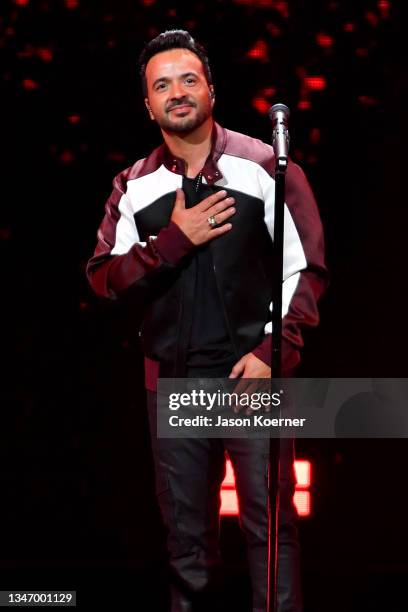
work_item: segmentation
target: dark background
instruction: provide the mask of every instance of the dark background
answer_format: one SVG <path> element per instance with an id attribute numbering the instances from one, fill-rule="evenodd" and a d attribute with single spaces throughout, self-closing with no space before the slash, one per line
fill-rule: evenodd
<path id="1" fill-rule="evenodd" d="M 84 274 L 114 175 L 160 143 L 160 134 L 145 113 L 137 72 L 137 57 L 144 43 L 163 29 L 185 26 L 208 47 L 217 92 L 216 119 L 227 127 L 270 141 L 270 127 L 266 112 L 270 105 L 281 100 L 291 107 L 291 152 L 307 173 L 316 194 L 325 228 L 332 285 L 321 303 L 321 326 L 308 335 L 301 374 L 313 376 L 406 377 L 406 237 L 405 154 L 406 140 L 406 74 L 403 66 L 405 26 L 400 3 L 386 0 L 334 1 L 223 0 L 191 3 L 126 0 L 9 0 L 0 7 L 1 167 L 3 171 L 0 220 L 2 337 L 0 452 L 1 456 L 0 589 L 77 589 L 80 608 L 89 610 L 94 602 L 133 611 L 143 596 L 150 597 L 149 609 L 159 609 L 166 597 L 163 585 L 163 536 L 155 504 L 143 385 L 142 362 L 137 342 L 138 317 L 132 305 L 105 303 L 91 295 Z M 397 612 L 407 609 L 404 587 L 408 570 L 406 507 L 407 444 L 405 440 L 303 440 L 298 445 L 299 456 L 313 460 L 313 516 L 300 521 L 306 612 L 381 610 Z M 248 597 L 242 537 L 234 519 L 223 520 L 223 543 L 230 600 L 239 611 Z"/>

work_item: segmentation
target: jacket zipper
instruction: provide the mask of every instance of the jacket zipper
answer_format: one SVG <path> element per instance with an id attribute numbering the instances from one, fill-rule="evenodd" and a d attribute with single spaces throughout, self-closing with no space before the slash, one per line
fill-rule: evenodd
<path id="1" fill-rule="evenodd" d="M 216 267 L 213 261 L 213 269 L 217 288 L 226 324 L 230 339 L 237 359 L 239 359 L 239 354 L 237 350 L 235 341 L 234 337 L 231 332 L 231 328 L 222 294 L 221 293 L 217 275 Z M 213 253 L 211 248 L 211 255 L 213 259 Z"/>

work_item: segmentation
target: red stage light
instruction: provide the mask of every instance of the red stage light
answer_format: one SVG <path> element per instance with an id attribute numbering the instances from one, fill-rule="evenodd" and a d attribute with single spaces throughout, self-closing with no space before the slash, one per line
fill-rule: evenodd
<path id="1" fill-rule="evenodd" d="M 259 39 L 247 53 L 247 57 L 254 59 L 258 59 L 264 61 L 268 60 L 268 49 L 267 45 L 264 40 Z"/>
<path id="2" fill-rule="evenodd" d="M 226 470 L 224 479 L 222 484 L 222 488 L 224 489 L 231 488 L 235 488 L 235 477 L 231 461 L 228 458 L 226 461 Z"/>
<path id="3" fill-rule="evenodd" d="M 288 18 L 289 16 L 289 11 L 288 2 L 285 0 L 274 0 L 272 4 L 272 8 L 273 8 L 279 12 L 283 18 Z"/>
<path id="4" fill-rule="evenodd" d="M 53 58 L 53 52 L 48 48 L 38 48 L 36 52 L 38 57 L 43 61 L 46 62 L 51 62 Z"/>
<path id="5" fill-rule="evenodd" d="M 239 514 L 238 503 L 238 499 L 237 494 L 235 489 L 227 489 L 221 491 L 221 503 L 220 516 L 238 516 Z"/>
<path id="6" fill-rule="evenodd" d="M 68 9 L 74 9 L 78 8 L 79 4 L 79 0 L 64 0 L 65 6 Z"/>
<path id="7" fill-rule="evenodd" d="M 269 97 L 271 97 L 275 95 L 277 90 L 276 89 L 275 87 L 271 86 L 263 89 L 263 92 L 264 96 Z"/>
<path id="8" fill-rule="evenodd" d="M 29 0 L 14 0 L 14 3 L 18 6 L 26 6 L 29 2 Z"/>
<path id="9" fill-rule="evenodd" d="M 280 28 L 275 24 L 271 22 L 266 26 L 269 33 L 274 37 L 279 37 L 282 33 Z"/>
<path id="10" fill-rule="evenodd" d="M 299 517 L 303 517 L 310 516 L 311 512 L 311 499 L 310 492 L 301 490 L 295 492 L 294 499 L 294 503 Z"/>
<path id="11" fill-rule="evenodd" d="M 344 24 L 344 31 L 349 32 L 353 32 L 355 29 L 355 24 L 351 23 L 348 23 Z"/>
<path id="12" fill-rule="evenodd" d="M 258 112 L 262 114 L 266 114 L 268 111 L 270 107 L 270 103 L 265 98 L 261 97 L 254 97 L 252 101 L 252 105 Z"/>
<path id="13" fill-rule="evenodd" d="M 24 79 L 22 82 L 23 89 L 32 90 L 38 89 L 39 85 L 37 82 L 31 79 Z"/>
<path id="14" fill-rule="evenodd" d="M 75 158 L 73 152 L 67 149 L 60 154 L 59 159 L 62 164 L 69 164 L 73 162 Z"/>
<path id="15" fill-rule="evenodd" d="M 388 0 L 379 0 L 378 5 L 378 7 L 381 13 L 381 17 L 384 18 L 388 18 L 391 4 Z"/>
<path id="16" fill-rule="evenodd" d="M 311 511 L 311 496 L 308 490 L 311 485 L 311 463 L 307 460 L 297 460 L 294 465 L 297 483 L 294 499 L 295 506 L 300 517 L 310 516 Z M 226 474 L 221 487 L 221 503 L 220 516 L 238 516 L 239 512 L 238 500 L 235 485 L 235 478 L 231 462 L 228 458 L 226 461 Z"/>
<path id="17" fill-rule="evenodd" d="M 325 89 L 327 85 L 326 78 L 323 76 L 311 76 L 306 78 L 305 77 L 304 82 L 305 85 L 308 89 L 316 91 L 320 91 Z"/>
<path id="18" fill-rule="evenodd" d="M 377 15 L 374 12 L 370 11 L 366 11 L 365 16 L 366 19 L 368 23 L 374 27 L 375 27 L 378 25 L 379 19 Z"/>
<path id="19" fill-rule="evenodd" d="M 301 110 L 308 110 L 311 108 L 311 104 L 309 100 L 300 100 L 298 103 L 298 108 Z"/>
<path id="20" fill-rule="evenodd" d="M 294 465 L 295 469 L 296 481 L 297 482 L 296 487 L 298 489 L 308 489 L 311 484 L 311 465 L 310 461 L 306 460 L 296 460 Z"/>
<path id="21" fill-rule="evenodd" d="M 318 45 L 325 48 L 329 48 L 333 46 L 333 42 L 334 42 L 333 38 L 329 35 L 321 32 L 316 35 L 316 41 Z"/>

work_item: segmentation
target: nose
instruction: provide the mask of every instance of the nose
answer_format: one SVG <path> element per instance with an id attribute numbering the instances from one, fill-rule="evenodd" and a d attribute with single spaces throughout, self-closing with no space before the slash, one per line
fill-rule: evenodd
<path id="1" fill-rule="evenodd" d="M 169 94 L 171 99 L 178 99 L 184 97 L 185 93 L 182 84 L 178 82 L 173 82 L 171 85 Z"/>

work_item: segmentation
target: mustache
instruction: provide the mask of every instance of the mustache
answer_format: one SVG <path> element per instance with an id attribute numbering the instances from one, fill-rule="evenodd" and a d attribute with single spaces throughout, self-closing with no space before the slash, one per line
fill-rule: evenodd
<path id="1" fill-rule="evenodd" d="M 189 100 L 186 98 L 182 98 L 169 104 L 166 109 L 166 112 L 170 112 L 169 111 L 180 106 L 188 105 L 192 107 L 196 107 L 196 105 L 193 101 Z"/>

